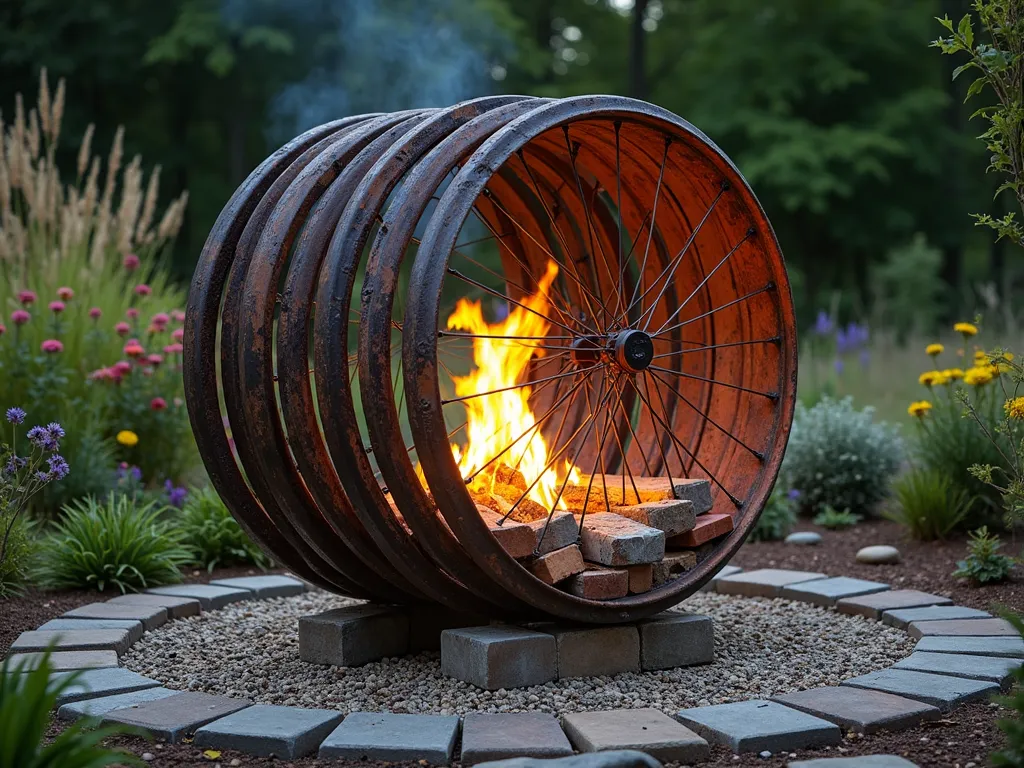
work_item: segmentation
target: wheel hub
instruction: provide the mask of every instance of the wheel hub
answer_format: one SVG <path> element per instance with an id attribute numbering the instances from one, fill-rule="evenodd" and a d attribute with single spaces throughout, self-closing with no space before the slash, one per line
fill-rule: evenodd
<path id="1" fill-rule="evenodd" d="M 652 362 L 654 355 L 654 346 L 651 336 L 642 330 L 624 330 L 614 336 L 614 360 L 624 370 L 635 373 L 645 370 Z"/>

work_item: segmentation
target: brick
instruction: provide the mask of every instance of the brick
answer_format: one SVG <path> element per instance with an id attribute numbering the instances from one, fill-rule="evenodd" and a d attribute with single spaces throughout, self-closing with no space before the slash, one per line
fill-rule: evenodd
<path id="1" fill-rule="evenodd" d="M 277 575 L 260 575 L 255 576 L 221 579 L 210 581 L 211 585 L 251 591 L 257 599 L 265 599 L 298 595 L 305 592 L 305 587 L 299 580 L 289 577 Z"/>
<path id="2" fill-rule="evenodd" d="M 941 714 L 938 708 L 923 702 L 884 692 L 844 686 L 829 686 L 774 696 L 772 700 L 784 705 L 835 723 L 844 729 L 869 734 L 884 730 L 899 730 L 914 727 L 927 720 L 938 720 Z"/>
<path id="3" fill-rule="evenodd" d="M 160 682 L 124 668 L 99 668 L 80 671 L 76 680 L 57 695 L 57 706 L 77 701 L 109 696 L 146 689 L 160 687 Z M 50 679 L 60 679 L 70 673 L 58 673 Z"/>
<path id="4" fill-rule="evenodd" d="M 681 575 L 685 572 L 695 567 L 697 563 L 696 553 L 688 550 L 682 551 L 667 551 L 662 561 L 653 564 L 653 586 L 659 586 Z"/>
<path id="5" fill-rule="evenodd" d="M 455 611 L 437 604 L 421 604 L 410 606 L 407 610 L 409 618 L 409 653 L 418 653 L 425 650 L 440 651 L 440 638 L 444 630 L 488 625 L 490 621 L 489 617 Z"/>
<path id="6" fill-rule="evenodd" d="M 734 594 L 750 596 L 778 597 L 783 587 L 824 578 L 824 574 L 813 572 L 808 572 L 778 569 L 761 569 L 752 571 L 745 571 L 741 573 L 719 579 L 717 583 L 717 591 L 724 594 Z"/>
<path id="7" fill-rule="evenodd" d="M 673 488 L 668 478 L 654 477 L 635 477 L 631 479 L 626 475 L 593 475 L 592 483 L 589 475 L 583 475 L 579 483 L 568 485 L 562 495 L 569 509 L 580 510 L 586 500 L 589 510 L 605 510 L 606 498 L 608 506 L 631 505 L 649 501 L 658 501 L 673 498 Z"/>
<path id="8" fill-rule="evenodd" d="M 641 594 L 650 591 L 653 586 L 653 564 L 627 566 L 625 569 L 628 575 L 628 590 L 630 594 Z"/>
<path id="9" fill-rule="evenodd" d="M 638 672 L 640 668 L 640 640 L 636 625 L 620 626 L 582 627 L 553 627 L 544 630 L 555 638 L 557 659 L 557 675 L 559 679 L 582 677 L 610 676 L 626 672 Z"/>
<path id="10" fill-rule="evenodd" d="M 532 555 L 537 543 L 537 536 L 533 528 L 529 525 L 509 518 L 502 521 L 502 516 L 490 509 L 481 505 L 476 505 L 481 517 L 487 525 L 490 532 L 502 547 L 511 557 L 519 559 Z"/>
<path id="11" fill-rule="evenodd" d="M 1018 658 L 1024 658 L 1024 638 L 1017 638 L 1001 636 L 978 637 L 962 636 L 931 636 L 922 638 L 915 647 L 915 651 L 995 656 Z"/>
<path id="12" fill-rule="evenodd" d="M 841 744 L 841 733 L 839 727 L 833 723 L 770 701 L 753 699 L 745 701 L 683 710 L 676 715 L 679 720 L 712 742 L 729 746 L 735 753 L 771 751 L 776 752 Z"/>
<path id="13" fill-rule="evenodd" d="M 939 605 L 916 608 L 883 611 L 881 619 L 883 623 L 902 629 L 907 628 L 911 622 L 947 619 L 960 619 L 991 618 L 991 614 L 981 610 L 954 605 L 944 606 Z"/>
<path id="14" fill-rule="evenodd" d="M 781 589 L 780 596 L 787 599 L 796 600 L 826 607 L 834 606 L 839 599 L 881 592 L 889 590 L 889 586 L 882 583 L 846 577 L 835 577 L 788 585 Z"/>
<path id="15" fill-rule="evenodd" d="M 507 625 L 445 630 L 441 636 L 441 669 L 443 674 L 487 690 L 524 687 L 552 681 L 557 676 L 556 646 L 554 638 L 549 634 Z"/>
<path id="16" fill-rule="evenodd" d="M 459 716 L 450 716 L 355 712 L 347 716 L 342 722 L 320 745 L 319 759 L 342 759 L 364 761 L 412 762 L 422 760 L 435 765 L 447 764 L 451 760 L 459 730 Z"/>
<path id="17" fill-rule="evenodd" d="M 998 692 L 999 686 L 990 682 L 898 669 L 889 668 L 845 680 L 840 685 L 879 690 L 922 701 L 937 707 L 945 713 L 963 702 L 986 697 L 992 693 Z"/>
<path id="18" fill-rule="evenodd" d="M 143 703 L 180 694 L 180 692 L 161 687 L 155 687 L 102 697 L 77 701 L 61 705 L 58 710 L 57 714 L 60 719 L 72 721 L 85 717 L 94 718 L 100 717 L 111 711 L 131 708 Z"/>
<path id="19" fill-rule="evenodd" d="M 140 621 L 146 630 L 152 630 L 166 623 L 168 616 L 167 610 L 159 606 L 148 606 L 136 604 L 117 604 L 109 602 L 87 604 L 63 613 L 62 618 L 77 619 L 115 619 Z"/>
<path id="20" fill-rule="evenodd" d="M 918 768 L 917 764 L 897 755 L 886 754 L 884 755 L 874 755 L 833 758 L 823 758 L 808 760 L 791 761 L 787 764 L 788 768 Z"/>
<path id="21" fill-rule="evenodd" d="M 910 624 L 907 631 L 910 636 L 916 639 L 928 636 L 1004 636 L 1019 637 L 1019 633 L 1011 623 L 1003 619 L 990 618 L 988 619 L 960 619 L 917 621 Z"/>
<path id="22" fill-rule="evenodd" d="M 113 651 L 119 656 L 125 652 L 129 645 L 129 632 L 124 629 L 84 629 L 82 630 L 64 630 L 30 631 L 21 633 L 11 645 L 8 653 L 19 653 L 35 651 L 43 651 L 51 647 L 56 651 Z"/>
<path id="23" fill-rule="evenodd" d="M 582 534 L 581 549 L 586 560 L 608 566 L 622 566 L 657 562 L 663 558 L 665 551 L 665 536 L 664 532 L 618 515 L 607 513 L 598 513 L 586 516 Z"/>
<path id="24" fill-rule="evenodd" d="M 176 695 L 150 700 L 134 706 L 111 710 L 103 715 L 103 722 L 112 722 L 143 728 L 155 738 L 161 738 L 170 743 L 178 743 L 201 726 L 249 706 L 252 702 L 242 699 L 236 699 L 197 692 L 184 692 Z"/>
<path id="25" fill-rule="evenodd" d="M 53 619 L 38 627 L 38 631 L 71 630 L 85 630 L 106 629 L 123 630 L 128 632 L 128 639 L 130 644 L 135 642 L 141 638 L 144 630 L 142 623 L 136 620 L 108 619 L 78 619 L 58 618 Z"/>
<path id="26" fill-rule="evenodd" d="M 709 592 L 717 591 L 717 582 L 721 579 L 744 571 L 739 566 L 725 565 L 709 579 L 707 583 L 702 587 L 700 591 Z"/>
<path id="27" fill-rule="evenodd" d="M 299 617 L 299 655 L 301 660 L 311 663 L 339 666 L 357 666 L 384 658 L 406 655 L 409 648 L 409 615 L 399 609 L 370 605 L 358 605 L 326 611 L 320 614 Z"/>
<path id="28" fill-rule="evenodd" d="M 669 499 L 646 502 L 628 506 L 614 506 L 610 511 L 621 516 L 662 531 L 668 536 L 684 533 L 693 529 L 696 521 L 693 503 L 685 500 Z"/>
<path id="29" fill-rule="evenodd" d="M 641 620 L 638 624 L 640 640 L 641 668 L 645 671 L 658 670 L 709 663 L 714 661 L 714 635 L 713 622 L 710 617 L 686 613 L 667 612 L 648 619 Z"/>
<path id="30" fill-rule="evenodd" d="M 629 584 L 630 580 L 628 571 L 589 566 L 584 572 L 571 576 L 567 583 L 568 590 L 576 596 L 588 599 L 601 600 L 616 599 L 627 595 L 629 591 Z"/>
<path id="31" fill-rule="evenodd" d="M 733 517 L 725 512 L 720 514 L 707 514 L 699 517 L 693 529 L 683 534 L 671 537 L 668 541 L 669 548 L 678 548 L 697 547 L 732 531 L 734 526 Z"/>
<path id="32" fill-rule="evenodd" d="M 586 567 L 579 546 L 571 545 L 542 555 L 526 563 L 527 567 L 534 576 L 548 584 L 555 584 L 584 571 Z"/>
<path id="33" fill-rule="evenodd" d="M 321 743 L 342 721 L 342 714 L 337 711 L 270 705 L 254 705 L 223 717 L 197 729 L 193 743 L 197 748 L 231 749 L 261 757 L 275 757 L 290 760 L 302 757 L 316 752 Z"/>
<path id="34" fill-rule="evenodd" d="M 883 612 L 889 610 L 920 607 L 934 605 L 953 604 L 951 599 L 914 590 L 891 590 L 885 592 L 840 599 L 836 605 L 837 610 L 842 613 L 865 616 L 869 618 L 880 619 Z"/>
<path id="35" fill-rule="evenodd" d="M 97 651 L 63 651 L 55 652 L 50 655 L 50 665 L 52 672 L 84 669 L 118 667 L 118 656 L 116 652 L 111 650 L 101 650 Z M 22 672 L 36 668 L 43 654 L 34 652 L 13 654 L 9 656 L 12 672 L 15 665 L 22 665 Z"/>
<path id="36" fill-rule="evenodd" d="M 557 721 L 551 714 L 539 712 L 501 713 L 499 714 L 469 713 L 465 715 L 462 728 L 462 740 L 461 761 L 462 765 L 474 765 L 482 762 L 522 756 L 543 759 L 572 756 L 573 749 Z"/>
<path id="37" fill-rule="evenodd" d="M 183 618 L 199 614 L 202 609 L 199 600 L 195 599 L 165 595 L 130 593 L 109 599 L 107 602 L 113 604 L 121 604 L 126 603 L 156 606 L 165 608 L 168 612 L 169 618 L 174 619 Z"/>
<path id="38" fill-rule="evenodd" d="M 575 516 L 567 512 L 557 512 L 548 519 L 547 517 L 527 523 L 536 536 L 536 550 L 542 555 L 577 543 L 579 537 L 578 524 Z"/>
<path id="39" fill-rule="evenodd" d="M 610 750 L 636 750 L 647 754 L 661 761 L 679 763 L 692 763 L 704 761 L 710 756 L 710 748 L 706 740 L 660 711 L 653 709 L 625 709 L 612 711 L 576 713 L 563 715 L 563 727 L 574 747 L 581 752 L 589 753 Z"/>
<path id="40" fill-rule="evenodd" d="M 1012 681 L 1013 673 L 1023 662 L 1019 659 L 1004 657 L 943 653 L 915 652 L 893 665 L 893 669 L 905 669 L 993 682 L 1004 688 Z"/>
<path id="41" fill-rule="evenodd" d="M 154 588 L 147 590 L 147 594 L 154 594 L 195 599 L 199 601 L 203 610 L 215 610 L 235 602 L 252 599 L 254 595 L 251 591 L 242 589 L 202 584 L 192 584 L 188 585 L 173 585 Z"/>

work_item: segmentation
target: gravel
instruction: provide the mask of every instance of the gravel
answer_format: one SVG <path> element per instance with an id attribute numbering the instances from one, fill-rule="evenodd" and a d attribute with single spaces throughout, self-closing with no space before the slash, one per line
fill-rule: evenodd
<path id="1" fill-rule="evenodd" d="M 796 602 L 700 593 L 688 599 L 682 608 L 711 616 L 715 620 L 716 660 L 712 664 L 665 671 L 563 680 L 522 689 L 488 692 L 441 675 L 438 653 L 387 659 L 357 668 L 314 666 L 298 659 L 298 617 L 358 602 L 316 591 L 300 596 L 229 605 L 224 609 L 174 621 L 144 635 L 121 660 L 124 666 L 173 688 L 249 698 L 257 703 L 332 708 L 345 712 L 372 711 L 449 714 L 537 711 L 560 713 L 618 708 L 654 707 L 670 714 L 680 709 L 764 697 L 824 685 L 837 685 L 843 680 L 883 668 L 911 654 L 914 642 L 903 632 L 874 621 Z"/>

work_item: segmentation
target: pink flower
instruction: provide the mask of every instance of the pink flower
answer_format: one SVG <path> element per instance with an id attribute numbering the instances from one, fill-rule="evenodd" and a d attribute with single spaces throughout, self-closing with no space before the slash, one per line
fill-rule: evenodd
<path id="1" fill-rule="evenodd" d="M 89 317 L 94 320 L 98 320 L 102 315 L 102 311 L 99 307 L 94 307 L 89 310 Z"/>
<path id="2" fill-rule="evenodd" d="M 149 296 L 152 292 L 151 288 L 146 284 L 139 284 L 135 286 L 134 293 L 135 291 L 136 295 L 143 296 Z"/>
<path id="3" fill-rule="evenodd" d="M 164 347 L 163 350 L 165 354 L 170 355 L 181 354 L 183 351 L 183 345 L 179 343 L 174 343 Z"/>
<path id="4" fill-rule="evenodd" d="M 94 371 L 90 374 L 90 378 L 94 380 L 113 380 L 117 375 L 113 369 L 108 367 L 104 367 Z"/>
<path id="5" fill-rule="evenodd" d="M 49 305 L 49 310 L 57 314 L 58 314 L 64 311 L 66 306 L 64 302 L 60 301 L 52 301 Z"/>
<path id="6" fill-rule="evenodd" d="M 140 262 L 139 257 L 133 253 L 130 253 L 125 256 L 123 260 L 123 265 L 127 271 L 133 271 L 140 266 Z"/>
<path id="7" fill-rule="evenodd" d="M 18 298 L 19 302 L 26 306 L 30 305 L 37 300 L 37 296 L 35 292 L 27 290 L 19 291 Z"/>
<path id="8" fill-rule="evenodd" d="M 139 316 L 139 308 L 130 307 L 126 312 L 126 316 L 130 319 L 137 319 Z"/>
<path id="9" fill-rule="evenodd" d="M 31 316 L 29 312 L 25 310 L 16 310 L 12 312 L 11 317 L 12 322 L 17 326 L 23 325 L 31 320 Z"/>
<path id="10" fill-rule="evenodd" d="M 154 397 L 150 403 L 150 409 L 156 411 L 163 410 L 167 408 L 167 403 L 165 399 L 161 397 Z"/>
<path id="11" fill-rule="evenodd" d="M 163 313 L 158 313 L 153 316 L 152 321 L 153 325 L 160 327 L 166 326 L 170 322 L 170 318 L 167 314 Z"/>
<path id="12" fill-rule="evenodd" d="M 184 337 L 184 328 L 176 328 L 172 333 L 172 337 L 176 342 L 182 342 Z"/>
<path id="13" fill-rule="evenodd" d="M 156 366 L 160 365 L 164 359 L 163 355 L 156 353 L 148 355 L 147 360 L 151 365 Z"/>
<path id="14" fill-rule="evenodd" d="M 151 335 L 162 332 L 164 329 L 164 327 L 159 327 L 154 324 L 150 324 L 147 328 L 147 334 Z"/>
<path id="15" fill-rule="evenodd" d="M 72 288 L 66 286 L 62 286 L 57 290 L 57 294 L 59 298 L 65 301 L 68 301 L 72 299 L 74 295 L 74 292 Z"/>
<path id="16" fill-rule="evenodd" d="M 129 357 L 138 357 L 144 354 L 144 349 L 137 339 L 131 339 L 126 344 L 123 349 L 124 354 Z"/>
<path id="17" fill-rule="evenodd" d="M 116 372 L 121 375 L 127 375 L 131 370 L 131 364 L 127 361 L 119 361 L 111 368 Z"/>
<path id="18" fill-rule="evenodd" d="M 179 309 L 171 310 L 171 318 L 174 322 L 179 323 L 183 323 L 185 319 L 185 312 Z"/>
<path id="19" fill-rule="evenodd" d="M 63 351 L 63 346 L 62 342 L 56 339 L 47 339 L 42 342 L 41 347 L 42 351 L 49 354 L 55 354 Z"/>
<path id="20" fill-rule="evenodd" d="M 6 328 L 1 322 L 0 324 L 0 336 L 1 336 L 6 332 Z"/>
<path id="21" fill-rule="evenodd" d="M 123 321 L 117 323 L 114 328 L 117 334 L 123 336 L 127 335 L 131 329 L 129 324 Z"/>

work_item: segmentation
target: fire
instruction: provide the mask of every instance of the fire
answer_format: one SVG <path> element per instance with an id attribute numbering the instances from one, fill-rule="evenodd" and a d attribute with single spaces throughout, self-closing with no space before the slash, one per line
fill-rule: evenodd
<path id="1" fill-rule="evenodd" d="M 571 482 L 578 482 L 580 473 L 563 457 L 548 467 L 550 456 L 540 428 L 534 429 L 536 419 L 529 403 L 532 386 L 515 387 L 534 356 L 541 357 L 546 353 L 535 342 L 514 340 L 506 337 L 544 337 L 551 324 L 542 317 L 550 311 L 548 291 L 558 273 L 558 265 L 549 260 L 544 276 L 538 282 L 538 291 L 520 301 L 526 308 L 513 305 L 507 319 L 491 324 L 484 319 L 480 301 L 459 300 L 447 323 L 448 330 L 461 330 L 477 335 L 473 342 L 474 371 L 465 376 L 454 377 L 455 391 L 460 398 L 483 392 L 491 393 L 465 400 L 467 444 L 462 448 L 453 443 L 452 449 L 464 478 L 469 478 L 484 467 L 469 486 L 472 493 L 492 493 L 499 473 L 517 470 L 529 491 L 526 497 L 549 510 L 553 508 L 567 473 Z M 565 502 L 559 499 L 557 507 L 565 509 Z M 518 437 L 518 442 L 502 453 Z M 492 461 L 500 453 L 501 459 Z"/>

